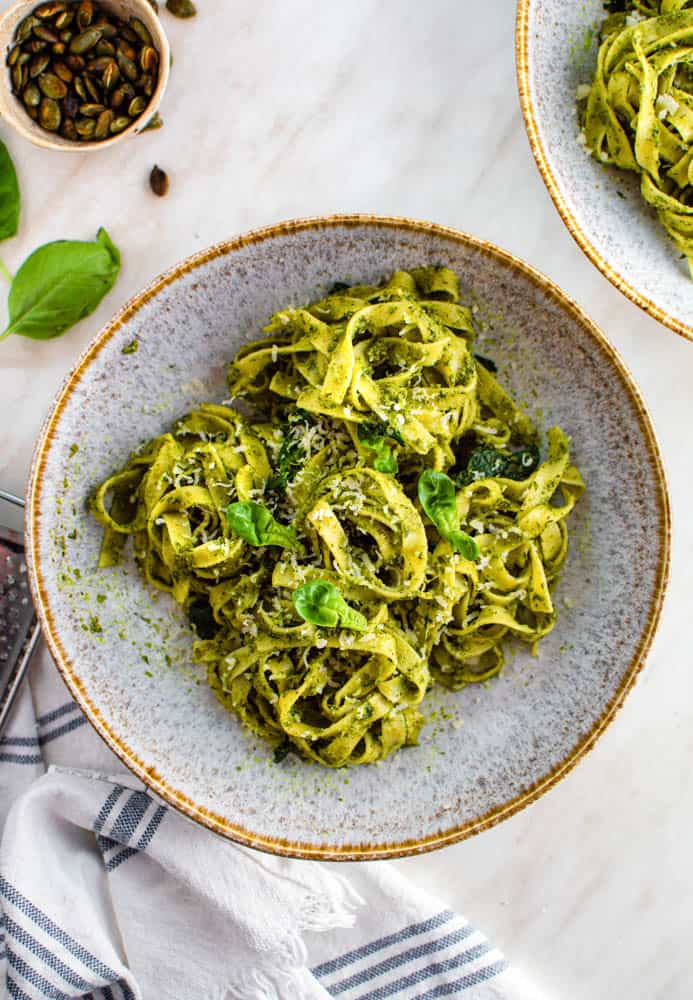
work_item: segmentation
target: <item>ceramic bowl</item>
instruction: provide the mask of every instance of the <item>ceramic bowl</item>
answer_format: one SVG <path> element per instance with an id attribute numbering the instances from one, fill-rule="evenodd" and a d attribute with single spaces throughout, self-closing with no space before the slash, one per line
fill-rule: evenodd
<path id="1" fill-rule="evenodd" d="M 0 76 L 0 118 L 26 139 L 39 147 L 64 152 L 92 152 L 108 148 L 140 133 L 160 106 L 168 81 L 170 69 L 170 47 L 159 18 L 148 0 L 101 0 L 102 6 L 126 20 L 131 16 L 139 18 L 149 30 L 159 55 L 159 76 L 157 86 L 144 112 L 125 130 L 105 140 L 92 142 L 77 142 L 69 140 L 43 129 L 29 117 L 22 104 L 13 93 L 7 67 L 3 66 Z M 7 8 L 0 17 L 0 51 L 6 54 L 12 43 L 16 27 L 38 4 L 40 0 L 20 0 Z"/>
<path id="2" fill-rule="evenodd" d="M 599 737 L 635 681 L 657 625 L 668 571 L 669 521 L 667 493 L 658 446 L 640 395 L 618 356 L 594 324 L 551 282 L 505 251 L 453 230 L 407 220 L 354 216 L 290 222 L 254 232 L 209 249 L 181 263 L 132 300 L 92 342 L 65 382 L 37 444 L 28 496 L 27 544 L 34 597 L 47 641 L 70 691 L 107 744 L 157 796 L 219 833 L 256 848 L 308 858 L 371 859 L 430 850 L 476 833 L 533 801 L 571 768 Z M 556 590 L 559 621 L 534 658 L 526 649 L 515 651 L 498 680 L 454 694 L 434 691 L 427 700 L 428 723 L 416 748 L 405 749 L 379 765 L 330 771 L 289 756 L 281 764 L 216 701 L 191 657 L 191 637 L 181 611 L 163 594 L 149 592 L 130 560 L 117 569 L 96 570 L 101 531 L 85 509 L 85 498 L 142 440 L 164 432 L 175 418 L 202 402 L 225 399 L 225 364 L 278 308 L 322 297 L 335 280 L 373 283 L 395 270 L 440 262 L 454 269 L 483 329 L 476 349 L 499 364 L 500 377 L 545 428 L 557 422 L 572 436 L 572 450 L 589 488 L 570 523 L 570 556 Z M 123 353 L 136 340 L 137 352 Z"/>
<path id="3" fill-rule="evenodd" d="M 625 295 L 659 321 L 689 339 L 693 339 L 693 283 L 687 265 L 639 193 L 639 176 L 598 164 L 579 143 L 575 98 L 577 87 L 592 81 L 597 51 L 597 28 L 605 16 L 603 0 L 586 0 L 580 3 L 566 3 L 561 0 L 519 0 L 517 18 L 517 66 L 521 104 L 532 150 L 550 194 L 571 235 L 596 267 Z"/>

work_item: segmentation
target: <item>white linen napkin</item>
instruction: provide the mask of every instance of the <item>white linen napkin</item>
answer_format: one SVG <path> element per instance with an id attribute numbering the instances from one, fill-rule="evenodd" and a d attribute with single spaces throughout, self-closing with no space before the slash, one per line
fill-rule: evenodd
<path id="1" fill-rule="evenodd" d="M 281 859 L 239 847 L 201 828 L 156 801 L 100 741 L 66 691 L 45 648 L 40 650 L 32 664 L 31 683 L 22 693 L 0 746 L 0 823 L 4 824 L 0 849 L 0 982 L 13 1000 L 69 1000 L 80 996 L 96 1000 L 316 1000 L 334 996 L 347 1000 L 426 1000 L 463 995 L 471 1000 L 536 1000 L 537 994 L 470 923 L 409 883 L 388 863 L 332 864 Z"/>

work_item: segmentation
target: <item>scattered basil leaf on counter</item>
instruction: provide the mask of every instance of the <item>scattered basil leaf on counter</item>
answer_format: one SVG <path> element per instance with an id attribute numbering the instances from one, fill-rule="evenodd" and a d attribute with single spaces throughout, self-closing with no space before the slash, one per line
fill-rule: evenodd
<path id="1" fill-rule="evenodd" d="M 297 612 L 306 622 L 324 627 L 341 627 L 357 631 L 367 631 L 368 622 L 365 616 L 348 605 L 337 587 L 325 580 L 315 580 L 304 584 L 294 591 L 292 599 Z"/>
<path id="2" fill-rule="evenodd" d="M 18 181 L 14 165 L 9 153 L 4 144 L 0 140 L 0 240 L 5 240 L 15 235 L 18 229 L 21 203 Z"/>
<path id="3" fill-rule="evenodd" d="M 9 325 L 0 336 L 0 341 L 12 333 L 38 340 L 48 340 L 56 337 L 94 311 L 115 283 L 120 269 L 120 253 L 104 229 L 100 227 L 95 242 L 57 241 L 43 245 L 31 254 L 22 265 L 13 280 L 8 299 Z"/>

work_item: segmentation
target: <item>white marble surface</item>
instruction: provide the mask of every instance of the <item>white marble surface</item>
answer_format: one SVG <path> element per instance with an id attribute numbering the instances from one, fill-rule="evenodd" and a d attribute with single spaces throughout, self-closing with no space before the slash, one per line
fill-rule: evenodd
<path id="1" fill-rule="evenodd" d="M 578 300 L 621 351 L 651 408 L 669 470 L 674 516 L 674 551 L 669 599 L 647 670 L 619 716 L 587 759 L 541 801 L 495 829 L 454 847 L 400 864 L 401 870 L 477 922 L 549 995 L 569 1000 L 683 998 L 691 997 L 691 927 L 693 798 L 689 771 L 693 750 L 693 674 L 690 643 L 693 583 L 693 518 L 689 512 L 693 467 L 686 444 L 693 418 L 693 346 L 649 319 L 626 300 L 583 257 L 564 228 L 538 176 L 522 125 L 514 78 L 514 0 L 489 0 L 472 8 L 453 0 L 353 0 L 348 5 L 300 0 L 202 1 L 196 22 L 166 20 L 176 61 L 162 110 L 165 128 L 85 159 L 38 151 L 0 128 L 17 163 L 25 203 L 20 234 L 1 249 L 10 270 L 36 245 L 59 237 L 90 238 L 103 223 L 123 250 L 120 282 L 96 314 L 55 342 L 39 343 L 13 338 L 0 345 L 0 485 L 23 491 L 34 440 L 54 394 L 78 354 L 115 309 L 155 275 L 191 252 L 252 227 L 300 215 L 357 211 L 405 215 L 445 223 L 497 242 L 539 267 Z M 171 193 L 156 200 L 148 191 L 147 175 L 155 161 L 170 171 Z"/>

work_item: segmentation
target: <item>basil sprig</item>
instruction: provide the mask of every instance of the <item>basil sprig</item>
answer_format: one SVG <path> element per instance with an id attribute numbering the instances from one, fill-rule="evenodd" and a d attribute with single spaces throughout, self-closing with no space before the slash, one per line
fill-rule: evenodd
<path id="1" fill-rule="evenodd" d="M 320 626 L 333 628 L 340 627 L 362 632 L 367 630 L 368 622 L 364 615 L 349 606 L 336 586 L 324 580 L 315 580 L 303 584 L 294 591 L 292 600 L 297 611 L 306 622 Z"/>
<path id="2" fill-rule="evenodd" d="M 265 506 L 254 501 L 232 502 L 226 509 L 227 520 L 234 533 L 248 543 L 254 546 L 262 546 L 271 545 L 286 548 L 298 548 L 298 542 L 293 529 L 279 523 Z"/>
<path id="3" fill-rule="evenodd" d="M 120 254 L 105 230 L 100 228 L 95 242 L 57 241 L 43 245 L 33 252 L 21 266 L 12 283 L 8 299 L 9 323 L 0 340 L 13 333 L 38 340 L 48 340 L 56 337 L 95 310 L 104 296 L 114 285 L 120 269 Z"/>
<path id="4" fill-rule="evenodd" d="M 424 511 L 435 525 L 440 535 L 450 542 L 454 549 L 470 561 L 476 560 L 479 555 L 478 546 L 472 537 L 460 530 L 460 523 L 457 511 L 455 485 L 451 478 L 442 472 L 426 468 L 418 480 L 418 497 Z"/>
<path id="5" fill-rule="evenodd" d="M 0 140 L 0 240 L 5 240 L 15 235 L 18 229 L 20 213 L 20 194 L 15 167 L 8 151 L 4 144 Z"/>
<path id="6" fill-rule="evenodd" d="M 387 443 L 388 438 L 402 445 L 405 443 L 399 432 L 390 428 L 387 424 L 381 421 L 366 421 L 358 425 L 357 434 L 359 442 L 375 452 L 374 467 L 377 471 L 393 475 L 398 473 L 398 461 L 391 448 Z"/>
<path id="7" fill-rule="evenodd" d="M 466 485 L 471 482 L 486 478 L 504 478 L 519 481 L 526 479 L 535 471 L 540 461 L 540 454 L 537 446 L 532 444 L 514 452 L 503 452 L 494 448 L 478 448 L 471 452 L 468 462 L 467 467 L 460 480 L 461 485 Z"/>

